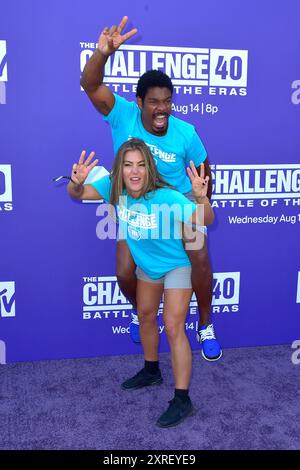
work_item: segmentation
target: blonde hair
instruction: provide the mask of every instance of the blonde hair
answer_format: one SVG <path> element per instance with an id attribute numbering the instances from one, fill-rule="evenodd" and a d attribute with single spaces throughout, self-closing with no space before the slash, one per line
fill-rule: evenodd
<path id="1" fill-rule="evenodd" d="M 123 193 L 125 188 L 123 177 L 123 165 L 126 152 L 132 150 L 132 151 L 139 150 L 144 159 L 146 170 L 146 177 L 144 186 L 142 190 L 141 196 L 144 196 L 151 191 L 165 187 L 175 189 L 160 176 L 157 170 L 156 165 L 150 150 L 146 144 L 141 139 L 132 138 L 121 145 L 117 153 L 110 176 L 112 183 L 112 188 L 110 198 L 110 203 L 113 205 L 118 204 L 119 198 Z"/>

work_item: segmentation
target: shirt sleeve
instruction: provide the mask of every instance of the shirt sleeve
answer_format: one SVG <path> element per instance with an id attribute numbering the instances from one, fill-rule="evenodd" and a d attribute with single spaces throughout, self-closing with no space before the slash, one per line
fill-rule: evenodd
<path id="1" fill-rule="evenodd" d="M 168 203 L 171 207 L 174 203 L 177 205 L 179 210 L 174 211 L 174 216 L 175 220 L 186 223 L 188 223 L 193 213 L 197 209 L 197 205 L 191 201 L 178 191 L 174 190 L 170 190 L 167 199 L 168 199 Z"/>
<path id="2" fill-rule="evenodd" d="M 106 202 L 109 202 L 111 190 L 111 180 L 109 175 L 107 175 L 91 183 L 91 184 L 98 192 Z"/>
<path id="3" fill-rule="evenodd" d="M 206 149 L 205 148 L 200 138 L 195 130 L 194 131 L 191 140 L 187 149 L 185 160 L 186 165 L 189 166 L 191 160 L 193 161 L 196 167 L 197 167 L 206 159 L 207 155 Z"/>
<path id="4" fill-rule="evenodd" d="M 136 106 L 134 102 L 129 102 L 124 98 L 116 94 L 114 94 L 115 99 L 115 103 L 112 109 L 109 114 L 103 117 L 104 121 L 108 122 L 113 130 L 123 125 L 128 123 L 132 118 L 135 106 Z"/>

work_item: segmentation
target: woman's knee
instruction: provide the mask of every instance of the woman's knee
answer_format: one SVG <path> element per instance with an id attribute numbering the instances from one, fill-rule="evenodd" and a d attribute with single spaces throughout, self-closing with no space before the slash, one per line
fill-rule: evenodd
<path id="1" fill-rule="evenodd" d="M 184 331 L 184 323 L 180 322 L 174 322 L 170 321 L 172 322 L 166 322 L 165 325 L 165 331 L 167 336 L 169 340 L 175 340 L 180 336 L 181 336 Z"/>

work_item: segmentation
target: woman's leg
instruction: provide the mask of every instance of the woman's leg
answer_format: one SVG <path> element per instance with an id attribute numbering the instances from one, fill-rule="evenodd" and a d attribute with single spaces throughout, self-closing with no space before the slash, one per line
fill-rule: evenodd
<path id="1" fill-rule="evenodd" d="M 193 409 L 189 394 L 189 387 L 192 365 L 192 355 L 190 345 L 185 332 L 185 320 L 192 292 L 190 278 L 190 268 L 180 268 L 175 270 L 179 275 L 179 282 L 172 283 L 171 287 L 167 289 L 167 280 L 165 281 L 164 300 L 164 320 L 166 333 L 170 344 L 172 365 L 175 382 L 175 392 L 174 397 L 169 403 L 169 407 L 160 417 L 156 424 L 161 427 L 167 427 L 174 426 L 178 424 L 191 414 Z M 186 279 L 181 276 L 183 272 Z M 179 285 L 183 287 L 176 287 Z M 176 282 L 176 272 L 175 277 Z"/>
<path id="2" fill-rule="evenodd" d="M 144 352 L 145 361 L 158 361 L 158 348 L 159 336 L 157 322 L 157 311 L 158 311 L 163 291 L 163 283 L 150 283 L 139 279 L 137 285 L 137 308 L 140 325 L 140 334 Z"/>
<path id="3" fill-rule="evenodd" d="M 141 370 L 134 376 L 125 381 L 121 386 L 123 389 L 128 390 L 138 389 L 150 385 L 158 385 L 162 383 L 162 377 L 159 369 L 158 356 L 158 344 L 159 338 L 157 322 L 157 310 L 158 310 L 163 290 L 163 283 L 153 283 L 138 279 L 137 286 L 137 306 L 140 323 L 140 330 L 142 343 L 144 352 L 145 364 L 143 369 Z"/>
<path id="4" fill-rule="evenodd" d="M 175 388 L 184 390 L 188 389 L 191 375 L 192 361 L 192 355 L 190 345 L 185 332 L 185 321 L 192 293 L 192 289 L 171 288 L 164 291 L 164 317 L 165 329 L 168 339 L 170 345 L 172 365 L 175 382 Z"/>

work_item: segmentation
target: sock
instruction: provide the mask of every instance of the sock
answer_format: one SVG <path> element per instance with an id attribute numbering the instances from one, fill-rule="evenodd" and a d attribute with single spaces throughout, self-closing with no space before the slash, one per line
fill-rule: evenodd
<path id="1" fill-rule="evenodd" d="M 189 400 L 189 389 L 176 389 L 175 387 L 175 397 L 179 397 L 182 402 L 185 402 Z"/>
<path id="2" fill-rule="evenodd" d="M 153 375 L 157 373 L 159 369 L 159 361 L 149 361 L 145 360 L 145 371 Z"/>

